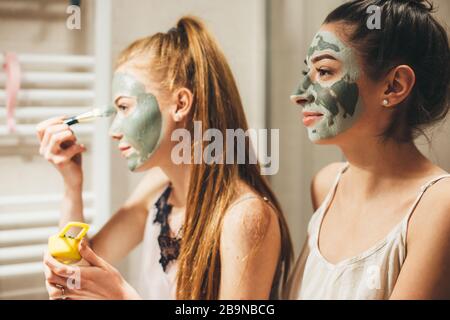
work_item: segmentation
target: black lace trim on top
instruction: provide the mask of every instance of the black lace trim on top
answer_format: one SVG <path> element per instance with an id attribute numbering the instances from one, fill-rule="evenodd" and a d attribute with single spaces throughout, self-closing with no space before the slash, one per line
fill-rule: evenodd
<path id="1" fill-rule="evenodd" d="M 168 204 L 168 199 L 170 195 L 171 191 L 171 186 L 170 184 L 162 194 L 155 204 L 156 210 L 156 214 L 153 223 L 159 223 L 161 227 L 160 235 L 158 237 L 158 241 L 161 253 L 161 257 L 159 261 L 164 271 L 165 272 L 168 265 L 172 260 L 176 260 L 178 258 L 180 249 L 181 238 L 177 236 L 173 238 L 170 234 L 170 227 L 168 221 L 168 217 L 172 209 L 172 205 Z"/>

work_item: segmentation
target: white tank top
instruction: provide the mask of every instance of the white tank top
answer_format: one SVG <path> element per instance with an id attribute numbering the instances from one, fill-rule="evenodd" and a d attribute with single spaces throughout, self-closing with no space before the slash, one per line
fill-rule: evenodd
<path id="1" fill-rule="evenodd" d="M 165 272 L 160 262 L 161 252 L 158 241 L 161 229 L 161 224 L 153 222 L 157 213 L 156 200 L 154 205 L 152 206 L 148 213 L 142 246 L 141 264 L 139 272 L 139 282 L 136 289 L 142 299 L 149 300 L 176 300 L 176 289 L 177 285 L 176 281 L 178 260 L 171 261 L 167 266 Z M 244 201 L 258 197 L 249 193 L 242 196 L 233 203 L 229 208 L 230 209 L 237 204 Z M 269 202 L 264 196 L 263 200 Z"/>
<path id="2" fill-rule="evenodd" d="M 290 278 L 289 285 L 287 289 L 287 298 L 312 300 L 319 299 L 345 300 L 358 299 L 364 300 L 377 299 L 389 299 L 395 285 L 406 256 L 406 239 L 409 220 L 423 195 L 430 186 L 442 179 L 450 177 L 449 174 L 436 177 L 421 187 L 419 194 L 404 218 L 384 239 L 369 249 L 354 257 L 346 259 L 336 264 L 329 263 L 321 254 L 318 245 L 318 236 L 324 215 L 336 191 L 339 180 L 348 167 L 348 162 L 340 171 L 332 187 L 321 206 L 316 211 L 309 222 L 307 244 L 298 259 Z"/>
<path id="3" fill-rule="evenodd" d="M 151 300 L 176 300 L 176 286 L 177 264 L 177 260 L 171 261 L 167 266 L 166 271 L 164 271 L 162 266 L 159 261 L 161 256 L 161 252 L 158 241 L 158 236 L 160 235 L 161 227 L 161 223 L 153 223 L 157 212 L 157 208 L 154 204 L 149 211 L 146 223 L 143 240 L 140 271 L 139 278 L 139 283 L 136 289 L 142 299 Z"/>

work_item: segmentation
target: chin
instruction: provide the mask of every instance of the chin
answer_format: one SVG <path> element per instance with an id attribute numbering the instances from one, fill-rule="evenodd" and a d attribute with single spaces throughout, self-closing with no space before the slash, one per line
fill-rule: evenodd
<path id="1" fill-rule="evenodd" d="M 334 143 L 333 144 L 333 139 L 329 139 L 330 138 L 326 139 L 323 139 L 311 140 L 313 144 L 318 145 L 333 145 Z"/>
<path id="2" fill-rule="evenodd" d="M 137 173 L 142 172 L 147 170 L 145 169 L 144 169 L 142 165 L 134 168 L 133 167 L 129 167 L 129 170 L 134 173 Z"/>
<path id="3" fill-rule="evenodd" d="M 149 169 L 146 165 L 145 163 L 137 166 L 131 165 L 129 163 L 128 168 L 131 171 L 129 172 L 137 173 L 145 171 Z"/>
<path id="4" fill-rule="evenodd" d="M 151 154 L 147 160 L 134 168 L 129 168 L 131 172 L 137 172 L 137 173 L 146 171 L 158 166 L 158 164 L 155 160 L 154 154 Z"/>
<path id="5" fill-rule="evenodd" d="M 156 166 L 152 165 L 148 165 L 145 163 L 136 167 L 132 166 L 128 166 L 130 172 L 135 173 L 143 172 L 148 170 Z"/>
<path id="6" fill-rule="evenodd" d="M 310 141 L 316 145 L 321 145 L 325 146 L 330 145 L 339 146 L 343 144 L 345 142 L 352 139 L 353 137 L 353 133 L 349 134 L 348 130 L 345 130 L 345 131 L 337 133 L 336 135 L 332 135 L 328 137 L 320 138 L 314 137 L 313 139 L 309 134 Z"/>
<path id="7" fill-rule="evenodd" d="M 335 136 L 325 137 L 318 137 L 316 134 L 308 133 L 308 137 L 310 141 L 314 144 L 319 145 L 333 145 L 336 137 Z"/>

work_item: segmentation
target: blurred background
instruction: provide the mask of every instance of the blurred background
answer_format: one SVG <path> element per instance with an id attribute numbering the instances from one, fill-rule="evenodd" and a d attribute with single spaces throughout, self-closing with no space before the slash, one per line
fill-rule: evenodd
<path id="1" fill-rule="evenodd" d="M 297 254 L 303 243 L 307 224 L 312 212 L 309 187 L 313 175 L 322 167 L 331 162 L 344 160 L 338 149 L 311 144 L 302 125 L 298 108 L 290 103 L 289 96 L 300 80 L 304 57 L 312 37 L 328 13 L 344 0 L 122 0 L 69 1 L 59 0 L 0 0 L 0 51 L 17 53 L 21 68 L 21 88 L 16 112 L 17 126 L 15 132 L 11 132 L 6 125 L 6 71 L 0 69 L 0 299 L 46 299 L 41 261 L 48 236 L 57 232 L 58 213 L 62 191 L 62 181 L 55 169 L 39 156 L 37 141 L 34 131 L 35 124 L 48 117 L 64 114 L 71 115 L 95 105 L 107 103 L 113 63 L 119 52 L 135 39 L 170 29 L 182 15 L 191 14 L 202 18 L 215 36 L 224 51 L 236 78 L 251 128 L 280 128 L 280 168 L 278 174 L 268 177 L 285 210 Z M 98 121 L 95 126 L 89 125 L 76 126 L 75 130 L 80 140 L 88 146 L 88 153 L 83 159 L 85 174 L 85 215 L 96 231 L 118 209 L 142 178 L 142 174 L 129 173 L 125 162 L 107 136 L 108 121 Z M 447 170 L 450 170 L 450 149 L 448 140 L 450 125 L 448 121 L 439 125 L 429 133 L 433 142 L 430 146 L 423 138 L 417 141 L 424 153 Z M 118 266 L 130 283 L 135 284 L 140 247 Z M 433 0 L 439 9 L 436 15 L 447 27 L 450 14 L 450 2 L 446 0 Z M 70 16 L 78 14 L 71 5 L 80 5 L 80 28 L 70 29 L 67 24 Z"/>

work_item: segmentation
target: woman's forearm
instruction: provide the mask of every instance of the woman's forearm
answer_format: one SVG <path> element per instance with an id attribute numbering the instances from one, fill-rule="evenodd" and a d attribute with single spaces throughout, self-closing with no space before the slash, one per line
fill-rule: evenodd
<path id="1" fill-rule="evenodd" d="M 84 222 L 83 208 L 82 191 L 82 186 L 76 187 L 71 187 L 65 186 L 61 210 L 61 215 L 59 224 L 60 228 L 64 227 L 69 221 L 75 221 Z"/>

